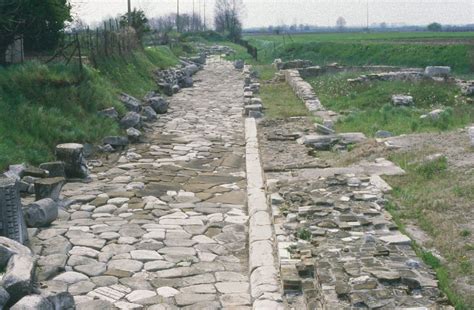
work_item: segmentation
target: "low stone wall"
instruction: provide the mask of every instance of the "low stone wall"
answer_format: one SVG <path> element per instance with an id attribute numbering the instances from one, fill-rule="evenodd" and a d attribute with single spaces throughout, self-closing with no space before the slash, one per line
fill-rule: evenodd
<path id="1" fill-rule="evenodd" d="M 297 70 L 285 70 L 284 74 L 286 82 L 290 85 L 297 97 L 303 101 L 310 112 L 314 112 L 324 110 L 324 108 L 319 100 L 316 95 L 311 85 L 302 78 Z"/>
<path id="2" fill-rule="evenodd" d="M 375 73 L 400 72 L 416 72 L 423 73 L 424 69 L 420 68 L 405 68 L 394 66 L 369 65 L 365 66 L 342 66 L 335 64 L 336 65 L 318 66 L 313 66 L 301 68 L 297 68 L 298 72 L 300 73 L 301 77 L 305 78 L 316 77 L 322 74 L 329 73 L 335 73 L 358 72 L 367 72 L 369 71 Z"/>

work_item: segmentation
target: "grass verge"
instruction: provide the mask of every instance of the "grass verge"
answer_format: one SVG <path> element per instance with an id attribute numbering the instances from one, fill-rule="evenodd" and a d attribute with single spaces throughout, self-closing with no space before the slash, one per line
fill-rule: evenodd
<path id="1" fill-rule="evenodd" d="M 111 58 L 100 63 L 97 69 L 85 67 L 82 79 L 76 67 L 59 64 L 46 65 L 35 62 L 0 69 L 0 169 L 4 169 L 10 164 L 24 162 L 36 164 L 52 159 L 55 145 L 66 142 L 91 143 L 97 142 L 105 136 L 119 134 L 120 130 L 116 122 L 96 116 L 98 110 L 114 106 L 122 115 L 125 111 L 117 96 L 122 90 L 140 98 L 147 92 L 156 88 L 151 73 L 154 68 L 171 66 L 178 61 L 167 48 L 159 48 L 138 52 L 126 59 Z"/>
<path id="2" fill-rule="evenodd" d="M 474 171 L 463 172 L 451 170 L 445 157 L 439 157 L 426 162 L 424 153 L 407 152 L 394 154 L 389 158 L 406 170 L 406 175 L 387 177 L 387 181 L 393 186 L 392 198 L 387 208 L 402 231 L 407 232 L 407 225 L 415 224 L 429 235 L 430 240 L 425 240 L 423 247 L 415 243 L 414 248 L 419 256 L 436 271 L 440 287 L 457 309 L 472 309 L 474 305 L 474 299 L 472 292 L 474 271 L 473 267 L 474 247 L 471 232 L 472 227 L 465 215 L 472 211 L 472 202 L 474 198 L 474 192 L 470 189 L 474 188 Z M 423 248 L 436 248 L 445 260 L 441 262 L 438 257 Z"/>
<path id="3" fill-rule="evenodd" d="M 265 116 L 268 118 L 283 118 L 299 116 L 309 116 L 310 114 L 302 101 L 298 99 L 289 85 L 284 82 L 278 83 L 262 83 L 260 89 L 260 97 L 263 103 L 265 110 Z"/>
<path id="4" fill-rule="evenodd" d="M 458 88 L 453 84 L 428 81 L 411 82 L 407 81 L 374 81 L 369 83 L 353 84 L 349 83 L 346 79 L 358 76 L 353 73 L 340 73 L 336 74 L 326 74 L 309 80 L 322 103 L 325 107 L 345 115 L 336 125 L 336 129 L 343 132 L 356 131 L 363 132 L 367 135 L 372 136 L 379 130 L 385 130 L 397 135 L 418 132 L 442 131 L 462 127 L 474 121 L 474 108 L 464 102 L 462 98 L 457 96 L 459 92 Z M 391 98 L 392 94 L 408 94 L 414 97 L 414 107 L 396 107 L 391 104 Z M 438 108 L 445 110 L 437 119 L 428 118 L 420 120 L 420 116 Z"/>

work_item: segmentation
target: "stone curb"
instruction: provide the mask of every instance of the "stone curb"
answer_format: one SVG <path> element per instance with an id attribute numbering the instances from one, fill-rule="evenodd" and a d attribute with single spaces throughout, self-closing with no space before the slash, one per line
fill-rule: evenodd
<path id="1" fill-rule="evenodd" d="M 274 252 L 274 234 L 271 211 L 267 202 L 265 191 L 265 183 L 261 163 L 258 144 L 256 120 L 253 118 L 245 118 L 246 153 L 247 188 L 248 202 L 249 224 L 249 265 L 251 293 L 253 301 L 253 309 L 284 309 L 278 270 Z"/>

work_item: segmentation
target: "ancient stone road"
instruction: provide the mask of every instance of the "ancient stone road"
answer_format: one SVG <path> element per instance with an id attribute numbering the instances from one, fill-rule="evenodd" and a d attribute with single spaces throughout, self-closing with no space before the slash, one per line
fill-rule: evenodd
<path id="1" fill-rule="evenodd" d="M 74 202 L 50 228 L 41 230 L 33 240 L 34 249 L 40 256 L 39 260 L 41 285 L 52 290 L 67 290 L 74 295 L 78 309 L 106 309 L 114 307 L 125 309 L 183 309 L 251 308 L 251 300 L 249 292 L 247 237 L 248 233 L 246 201 L 244 122 L 242 115 L 243 93 L 243 76 L 228 63 L 213 61 L 195 76 L 195 87 L 185 89 L 170 99 L 170 111 L 149 128 L 146 143 L 139 144 L 125 152 L 116 163 L 106 162 L 93 170 L 93 183 L 68 183 L 61 194 Z"/>

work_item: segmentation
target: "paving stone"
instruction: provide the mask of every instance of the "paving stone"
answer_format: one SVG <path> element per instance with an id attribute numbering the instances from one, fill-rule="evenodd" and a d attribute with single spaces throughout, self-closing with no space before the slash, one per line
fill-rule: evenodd
<path id="1" fill-rule="evenodd" d="M 147 250 L 133 250 L 135 251 L 131 251 L 130 254 L 132 259 L 144 262 L 158 260 L 163 258 L 162 256 L 155 251 Z"/>
<path id="2" fill-rule="evenodd" d="M 119 309 L 143 309 L 143 305 L 128 302 L 122 301 L 120 301 L 115 303 L 114 302 L 114 306 L 118 308 Z M 131 129 L 133 129 L 134 128 L 129 128 L 127 131 Z"/>
<path id="3" fill-rule="evenodd" d="M 212 294 L 197 294 L 185 293 L 181 293 L 174 296 L 176 301 L 177 306 L 182 306 L 191 305 L 199 302 L 208 301 L 213 301 L 216 299 L 216 295 Z"/>
<path id="4" fill-rule="evenodd" d="M 71 285 L 68 289 L 69 293 L 70 293 L 73 295 L 80 295 L 85 294 L 93 290 L 96 286 L 97 285 L 92 282 L 88 281 L 81 281 Z"/>
<path id="5" fill-rule="evenodd" d="M 134 291 L 133 291 L 125 297 L 127 300 L 133 303 L 134 302 L 139 302 L 139 301 L 147 298 L 152 297 L 156 295 L 156 292 L 148 290 L 136 290 Z"/>
<path id="6" fill-rule="evenodd" d="M 239 282 L 245 282 L 249 280 L 247 276 L 240 273 L 234 272 L 220 271 L 222 272 L 216 272 L 215 275 L 217 281 L 222 282 L 226 281 Z"/>
<path id="7" fill-rule="evenodd" d="M 219 292 L 225 294 L 244 293 L 248 292 L 249 288 L 249 284 L 246 282 L 219 282 L 215 284 L 216 287 Z"/>
<path id="8" fill-rule="evenodd" d="M 180 293 L 179 291 L 171 287 L 161 287 L 156 290 L 157 294 L 163 297 L 172 297 Z"/>
<path id="9" fill-rule="evenodd" d="M 158 250 L 158 253 L 163 254 L 171 255 L 175 255 L 192 256 L 196 254 L 196 252 L 194 248 L 190 247 L 165 247 Z"/>
<path id="10" fill-rule="evenodd" d="M 73 239 L 75 238 L 69 240 L 75 246 L 82 246 L 92 248 L 98 250 L 102 249 L 104 246 L 106 242 L 105 240 L 101 239 Z"/>
<path id="11" fill-rule="evenodd" d="M 91 300 L 93 301 L 83 302 L 76 305 L 76 310 L 83 310 L 96 309 L 107 310 L 111 310 L 115 309 L 114 305 L 111 303 L 107 301 L 101 300 Z"/>
<path id="12" fill-rule="evenodd" d="M 167 269 L 171 268 L 175 266 L 175 264 L 170 262 L 158 260 L 156 261 L 152 261 L 145 263 L 144 268 L 146 271 L 150 271 L 151 272 L 160 270 Z"/>
<path id="13" fill-rule="evenodd" d="M 81 273 L 70 271 L 68 271 L 57 276 L 52 280 L 57 281 L 61 281 L 69 284 L 73 284 L 82 281 L 88 281 L 89 279 L 87 276 Z"/>
<path id="14" fill-rule="evenodd" d="M 92 258 L 96 258 L 98 257 L 100 252 L 91 248 L 87 247 L 79 246 L 75 246 L 69 251 L 69 255 L 84 256 Z"/>
<path id="15" fill-rule="evenodd" d="M 132 291 L 130 288 L 124 287 L 126 286 L 116 284 L 108 287 L 100 287 L 95 289 L 87 294 L 89 296 L 93 298 L 97 298 L 101 300 L 111 302 L 115 302 L 119 300 Z"/>
<path id="16" fill-rule="evenodd" d="M 202 284 L 198 285 L 194 285 L 180 288 L 180 291 L 183 293 L 193 293 L 212 294 L 217 292 L 215 287 L 211 284 Z"/>
<path id="17" fill-rule="evenodd" d="M 137 272 L 141 270 L 143 266 L 143 263 L 139 261 L 135 260 L 125 259 L 118 259 L 116 260 L 111 260 L 108 264 L 108 269 L 114 269 L 132 272 Z"/>
<path id="18" fill-rule="evenodd" d="M 88 275 L 86 276 L 92 277 L 101 275 L 106 272 L 107 266 L 105 263 L 101 263 L 99 262 L 97 263 L 90 264 L 84 265 L 79 265 L 74 267 L 75 270 L 82 273 Z"/>
<path id="19" fill-rule="evenodd" d="M 118 283 L 118 278 L 111 276 L 97 276 L 95 277 L 91 277 L 91 279 L 89 279 L 99 287 L 108 286 L 110 286 Z"/>
<path id="20" fill-rule="evenodd" d="M 250 305 L 251 301 L 250 295 L 246 294 L 226 294 L 219 297 L 220 301 L 223 307 L 228 307 L 241 306 Z"/>

